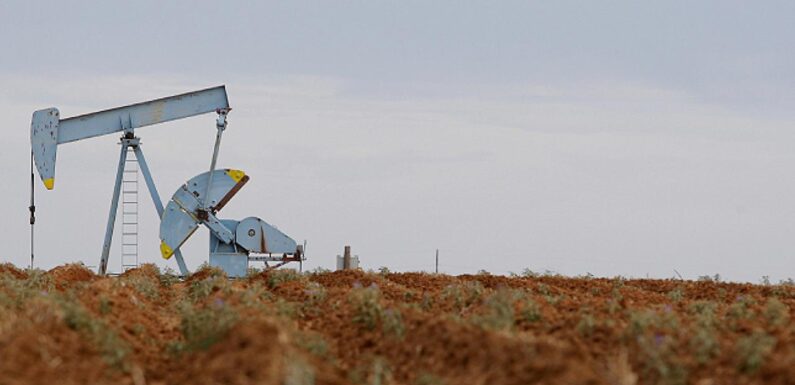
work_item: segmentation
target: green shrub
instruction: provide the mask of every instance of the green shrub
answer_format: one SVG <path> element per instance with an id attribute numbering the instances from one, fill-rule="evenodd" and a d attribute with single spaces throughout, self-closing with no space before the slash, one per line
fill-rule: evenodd
<path id="1" fill-rule="evenodd" d="M 681 286 L 678 286 L 669 292 L 668 292 L 667 296 L 673 303 L 677 303 L 681 302 L 684 298 L 684 292 Z"/>
<path id="2" fill-rule="evenodd" d="M 98 348 L 102 355 L 104 360 L 111 366 L 125 371 L 129 369 L 126 359 L 129 353 L 130 349 L 122 339 L 118 337 L 113 328 L 100 319 L 93 317 L 89 311 L 75 299 L 67 296 L 59 296 L 56 299 L 64 313 L 64 321 L 68 327 L 78 332 Z"/>
<path id="3" fill-rule="evenodd" d="M 522 305 L 520 311 L 519 318 L 523 321 L 528 323 L 532 323 L 540 321 L 542 317 L 541 311 L 539 305 L 529 297 L 525 297 L 521 302 Z"/>
<path id="4" fill-rule="evenodd" d="M 238 317 L 236 313 L 228 306 L 224 304 L 216 304 L 206 307 L 196 307 L 187 302 L 183 302 L 179 307 L 181 318 L 181 331 L 185 341 L 177 347 L 179 351 L 194 351 L 203 350 L 208 348 L 225 337 L 231 328 L 236 324 Z"/>
<path id="5" fill-rule="evenodd" d="M 351 291 L 349 295 L 349 301 L 354 309 L 353 322 L 365 327 L 367 330 L 373 330 L 381 318 L 383 310 L 380 303 L 380 291 L 375 287 L 368 287 L 366 288 L 356 288 Z"/>
<path id="6" fill-rule="evenodd" d="M 577 332 L 584 337 L 588 337 L 592 336 L 595 331 L 597 326 L 596 321 L 592 315 L 588 313 L 582 314 L 578 323 L 576 327 Z"/>
<path id="7" fill-rule="evenodd" d="M 756 330 L 751 335 L 745 336 L 738 340 L 736 347 L 736 355 L 739 360 L 739 371 L 748 374 L 754 374 L 763 364 L 775 346 L 776 342 L 775 338 L 760 330 Z"/>
<path id="8" fill-rule="evenodd" d="M 499 290 L 484 300 L 485 312 L 472 318 L 476 325 L 488 330 L 511 330 L 515 322 L 515 313 L 513 305 L 515 297 L 514 293 L 509 290 Z"/>
<path id="9" fill-rule="evenodd" d="M 406 332 L 402 314 L 398 309 L 386 309 L 381 314 L 382 326 L 384 334 L 400 339 L 404 337 Z"/>
<path id="10" fill-rule="evenodd" d="M 766 320 L 770 325 L 777 326 L 781 326 L 785 325 L 789 323 L 790 313 L 789 315 L 790 310 L 788 306 L 779 300 L 775 298 L 770 298 L 765 305 L 764 312 L 764 316 Z"/>
<path id="11" fill-rule="evenodd" d="M 306 278 L 299 273 L 293 269 L 276 269 L 270 271 L 267 279 L 268 285 L 271 289 L 275 288 L 281 284 L 292 281 L 301 280 Z"/>
<path id="12" fill-rule="evenodd" d="M 461 310 L 479 301 L 485 290 L 485 289 L 481 283 L 477 281 L 468 281 L 462 284 L 455 284 L 449 285 L 442 290 L 441 297 L 446 300 L 452 300 L 455 308 Z"/>

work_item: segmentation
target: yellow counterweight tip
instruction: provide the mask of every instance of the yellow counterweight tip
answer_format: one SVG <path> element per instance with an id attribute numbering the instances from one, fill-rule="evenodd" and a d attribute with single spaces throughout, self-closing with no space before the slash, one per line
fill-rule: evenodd
<path id="1" fill-rule="evenodd" d="M 49 179 L 45 179 L 43 182 L 47 190 L 52 190 L 54 187 L 54 178 L 47 178 Z"/>
<path id="2" fill-rule="evenodd" d="M 172 256 L 174 252 L 172 248 L 163 241 L 161 241 L 160 249 L 162 257 L 167 260 Z"/>
<path id="3" fill-rule="evenodd" d="M 238 182 L 245 177 L 246 174 L 243 171 L 234 169 L 228 169 L 227 171 L 226 169 L 226 174 L 230 176 L 236 183 Z"/>

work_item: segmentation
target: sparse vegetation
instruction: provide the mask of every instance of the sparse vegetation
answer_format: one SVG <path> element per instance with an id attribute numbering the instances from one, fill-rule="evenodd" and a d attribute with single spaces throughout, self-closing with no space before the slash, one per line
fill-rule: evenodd
<path id="1" fill-rule="evenodd" d="M 60 383 L 61 375 L 46 374 L 54 361 L 62 368 L 88 361 L 102 375 L 86 382 L 135 383 L 134 376 L 153 383 L 193 383 L 204 376 L 243 375 L 258 383 L 307 384 L 445 384 L 470 383 L 475 379 L 489 383 L 543 383 L 702 384 L 705 378 L 718 383 L 788 383 L 793 358 L 791 326 L 792 287 L 788 283 L 747 285 L 719 282 L 711 275 L 709 281 L 609 279 L 523 273 L 520 278 L 481 274 L 456 277 L 429 274 L 355 271 L 300 274 L 292 270 L 256 272 L 241 280 L 228 280 L 222 272 L 207 265 L 183 281 L 172 272 L 143 267 L 116 278 L 99 277 L 79 265 L 68 265 L 50 272 L 14 270 L 0 266 L 0 320 L 0 371 L 33 366 L 46 372 L 31 378 L 23 371 L 14 372 L 20 383 Z M 186 368 L 199 374 L 184 377 Z"/>

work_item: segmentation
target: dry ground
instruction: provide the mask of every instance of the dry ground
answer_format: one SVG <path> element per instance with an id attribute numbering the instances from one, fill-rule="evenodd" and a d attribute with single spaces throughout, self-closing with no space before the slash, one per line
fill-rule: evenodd
<path id="1" fill-rule="evenodd" d="M 287 270 L 252 274 L 247 279 L 228 280 L 217 270 L 205 268 L 183 281 L 148 264 L 114 278 L 99 277 L 80 265 L 65 265 L 46 272 L 19 270 L 10 265 L 0 265 L 0 384 L 324 384 L 741 384 L 785 384 L 795 382 L 795 287 L 789 284 L 767 285 L 736 284 L 705 281 L 601 279 L 548 276 L 437 275 L 418 273 L 321 272 L 302 274 Z"/>

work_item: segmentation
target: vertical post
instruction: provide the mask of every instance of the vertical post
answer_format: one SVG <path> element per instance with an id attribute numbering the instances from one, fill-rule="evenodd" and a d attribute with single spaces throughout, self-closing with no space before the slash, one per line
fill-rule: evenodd
<path id="1" fill-rule="evenodd" d="M 139 143 L 134 149 L 138 163 L 153 202 L 159 218 L 162 218 L 164 208 L 160 197 L 152 177 Z M 190 273 L 184 261 L 183 257 L 179 248 L 174 253 L 181 275 L 187 277 Z"/>
<path id="2" fill-rule="evenodd" d="M 435 273 L 438 274 L 439 270 L 438 271 L 439 261 L 439 249 L 436 249 L 435 258 Z"/>
<path id="3" fill-rule="evenodd" d="M 30 166 L 31 170 L 30 202 L 29 210 L 30 214 L 29 222 L 30 224 L 30 269 L 32 270 L 34 266 L 34 236 L 35 214 L 35 206 L 34 193 L 35 189 L 34 176 L 34 172 L 33 168 L 34 164 L 33 151 L 31 151 L 31 162 Z"/>
<path id="4" fill-rule="evenodd" d="M 344 248 L 343 265 L 343 270 L 347 270 L 351 269 L 351 247 L 347 244 Z"/>
<path id="5" fill-rule="evenodd" d="M 104 276 L 107 272 L 107 267 L 116 217 L 123 174 L 127 153 L 128 142 L 125 141 L 125 138 L 121 138 L 121 150 L 111 205 L 108 219 L 99 268 L 99 274 Z"/>

